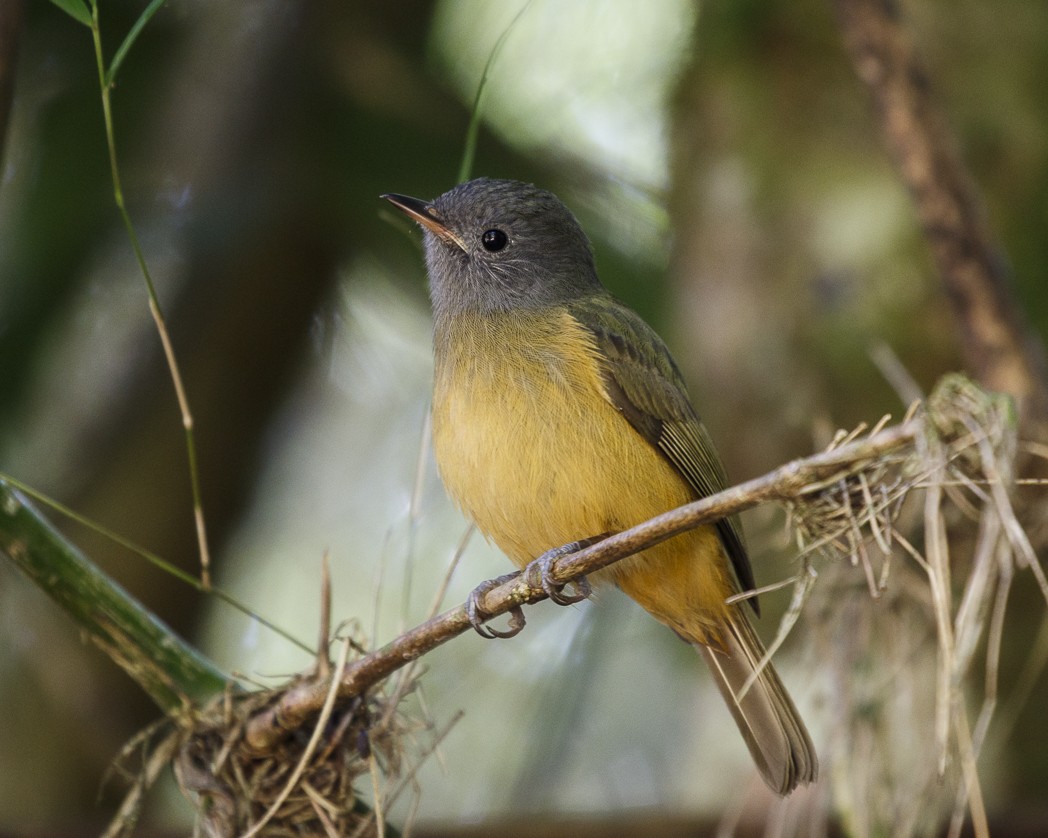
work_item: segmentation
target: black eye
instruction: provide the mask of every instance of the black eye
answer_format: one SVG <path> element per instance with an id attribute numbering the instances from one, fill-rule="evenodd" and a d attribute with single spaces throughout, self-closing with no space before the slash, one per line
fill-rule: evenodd
<path id="1" fill-rule="evenodd" d="M 505 248 L 508 243 L 508 237 L 502 230 L 496 229 L 489 229 L 482 234 L 481 238 L 481 242 L 484 249 L 490 252 L 497 252 Z"/>

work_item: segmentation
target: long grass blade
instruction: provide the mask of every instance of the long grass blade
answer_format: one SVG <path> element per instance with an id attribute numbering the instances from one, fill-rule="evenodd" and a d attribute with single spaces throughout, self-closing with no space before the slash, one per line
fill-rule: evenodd
<path id="1" fill-rule="evenodd" d="M 524 13 L 532 3 L 528 0 L 520 9 L 497 40 L 485 64 L 473 103 L 471 117 L 467 132 L 462 161 L 458 176 L 458 182 L 464 182 L 469 179 L 472 172 L 481 118 L 481 107 L 488 80 L 495 61 L 508 37 Z"/>

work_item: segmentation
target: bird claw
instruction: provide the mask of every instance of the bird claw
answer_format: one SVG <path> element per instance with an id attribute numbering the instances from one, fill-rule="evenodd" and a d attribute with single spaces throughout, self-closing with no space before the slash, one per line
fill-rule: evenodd
<path id="1" fill-rule="evenodd" d="M 575 604 L 588 598 L 592 592 L 592 587 L 584 575 L 564 584 L 559 584 L 552 579 L 552 572 L 557 561 L 565 556 L 579 551 L 604 539 L 609 533 L 580 540 L 548 551 L 529 563 L 523 571 L 523 577 L 531 588 L 541 588 L 548 598 L 557 605 L 565 606 Z M 468 595 L 465 606 L 466 614 L 470 624 L 478 634 L 487 639 L 508 638 L 515 636 L 525 627 L 526 622 L 521 605 L 514 605 L 509 611 L 509 625 L 507 630 L 495 629 L 484 624 L 492 615 L 483 609 L 481 602 L 485 595 L 494 589 L 518 577 L 521 573 L 511 573 L 480 584 Z M 564 592 L 568 583 L 576 589 L 572 595 Z"/>
<path id="2" fill-rule="evenodd" d="M 484 625 L 485 621 L 491 617 L 481 606 L 481 601 L 488 592 L 517 577 L 519 573 L 512 573 L 482 583 L 469 593 L 466 602 L 466 614 L 471 625 L 480 636 L 489 639 L 503 639 L 512 637 L 519 633 L 525 626 L 526 622 L 522 608 L 518 605 L 511 608 L 509 612 L 509 629 L 501 630 Z"/>
<path id="3" fill-rule="evenodd" d="M 526 581 L 533 587 L 541 587 L 551 601 L 560 606 L 572 605 L 588 598 L 592 592 L 592 587 L 584 575 L 570 582 L 575 588 L 575 594 L 564 594 L 565 586 L 552 581 L 551 575 L 555 561 L 594 543 L 594 539 L 586 539 L 568 544 L 548 551 L 530 563 L 524 571 Z"/>

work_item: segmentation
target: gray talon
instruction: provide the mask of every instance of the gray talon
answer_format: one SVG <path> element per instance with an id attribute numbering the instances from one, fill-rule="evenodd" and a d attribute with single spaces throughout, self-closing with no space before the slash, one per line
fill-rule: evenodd
<path id="1" fill-rule="evenodd" d="M 550 578 L 555 562 L 561 558 L 589 546 L 605 536 L 600 536 L 574 542 L 548 551 L 530 563 L 524 572 L 529 585 L 541 587 L 552 602 L 562 606 L 572 605 L 589 597 L 593 590 L 584 575 L 570 582 L 575 589 L 575 594 L 565 594 L 563 589 L 567 586 L 556 583 Z"/>
<path id="2" fill-rule="evenodd" d="M 501 630 L 484 625 L 484 622 L 492 616 L 483 610 L 480 604 L 481 598 L 492 590 L 517 577 L 518 573 L 512 573 L 482 583 L 472 590 L 468 596 L 465 604 L 467 617 L 471 625 L 478 634 L 486 639 L 501 639 L 513 637 L 524 628 L 526 622 L 522 608 L 518 605 L 510 609 L 509 629 Z"/>

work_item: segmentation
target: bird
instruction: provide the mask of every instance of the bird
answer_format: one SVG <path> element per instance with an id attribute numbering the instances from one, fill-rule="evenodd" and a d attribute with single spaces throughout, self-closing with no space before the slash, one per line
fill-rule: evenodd
<path id="1" fill-rule="evenodd" d="M 448 494 L 480 531 L 521 569 L 557 548 L 619 531 L 727 487 L 725 471 L 710 435 L 691 402 L 680 371 L 662 339 L 638 314 L 612 296 L 599 280 L 591 243 L 573 213 L 552 192 L 514 180 L 479 178 L 458 185 L 431 201 L 391 193 L 381 196 L 421 226 L 433 316 L 432 441 L 438 469 Z M 746 609 L 759 613 L 756 597 L 728 602 L 733 595 L 756 587 L 739 520 L 733 516 L 681 534 L 592 574 L 592 583 L 614 585 L 697 650 L 704 659 L 767 786 L 781 796 L 817 779 L 818 760 L 810 735 L 756 633 Z"/>

